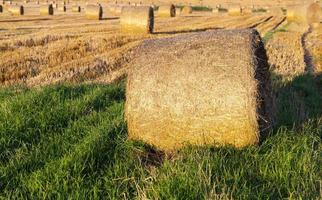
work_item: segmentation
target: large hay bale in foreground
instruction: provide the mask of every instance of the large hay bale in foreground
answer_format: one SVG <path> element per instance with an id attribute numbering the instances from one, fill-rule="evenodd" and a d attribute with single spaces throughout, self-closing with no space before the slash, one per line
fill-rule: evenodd
<path id="1" fill-rule="evenodd" d="M 259 141 L 259 135 L 271 127 L 273 120 L 273 102 L 271 94 L 270 76 L 266 53 L 259 34 L 254 30 L 221 30 L 199 33 L 193 33 L 167 38 L 146 40 L 134 51 L 134 55 L 128 74 L 126 92 L 126 105 L 125 112 L 128 128 L 129 138 L 146 142 L 162 150 L 170 151 L 186 144 L 201 145 L 205 144 L 214 145 L 231 145 L 239 147 L 255 144 Z"/>
<path id="2" fill-rule="evenodd" d="M 142 6 L 138 7 L 125 7 L 122 9 L 122 13 L 120 19 L 121 29 L 123 32 L 138 33 L 151 33 L 153 32 L 154 24 L 154 12 L 152 7 L 148 6 Z"/>
<path id="3" fill-rule="evenodd" d="M 40 15 L 46 16 L 47 15 L 54 15 L 54 9 L 52 4 L 47 5 L 45 4 L 46 5 L 41 5 L 40 8 Z"/>
<path id="4" fill-rule="evenodd" d="M 78 5 L 73 5 L 72 8 L 72 12 L 81 12 L 81 7 Z"/>
<path id="5" fill-rule="evenodd" d="M 100 5 L 96 5 L 90 4 L 86 6 L 86 13 L 85 15 L 87 19 L 96 20 L 101 20 L 103 15 L 103 10 L 101 6 Z"/>
<path id="6" fill-rule="evenodd" d="M 242 10 L 239 4 L 231 4 L 228 9 L 228 15 L 233 16 L 240 16 L 242 12 Z"/>
<path id="7" fill-rule="evenodd" d="M 158 11 L 158 16 L 161 17 L 175 17 L 176 15 L 176 9 L 174 5 L 172 4 L 170 5 L 165 5 L 159 6 Z"/>
<path id="8" fill-rule="evenodd" d="M 184 6 L 182 9 L 180 14 L 191 14 L 193 11 L 191 6 Z"/>
<path id="9" fill-rule="evenodd" d="M 310 4 L 307 10 L 307 20 L 308 24 L 319 24 L 322 19 L 322 11 L 320 5 L 317 3 L 314 3 Z"/>
<path id="10" fill-rule="evenodd" d="M 19 16 L 20 15 L 24 15 L 24 7 L 21 5 L 10 5 L 8 9 L 9 12 L 13 15 Z"/>

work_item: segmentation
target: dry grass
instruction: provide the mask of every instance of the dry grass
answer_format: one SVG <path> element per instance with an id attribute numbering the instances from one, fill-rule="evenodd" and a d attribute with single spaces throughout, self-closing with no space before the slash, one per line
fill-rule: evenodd
<path id="1" fill-rule="evenodd" d="M 302 45 L 302 34 L 297 32 L 280 32 L 275 34 L 273 38 L 269 40 L 266 46 L 268 57 L 269 63 L 273 72 L 276 74 L 292 78 L 305 73 L 306 66 L 304 60 L 304 51 Z"/>

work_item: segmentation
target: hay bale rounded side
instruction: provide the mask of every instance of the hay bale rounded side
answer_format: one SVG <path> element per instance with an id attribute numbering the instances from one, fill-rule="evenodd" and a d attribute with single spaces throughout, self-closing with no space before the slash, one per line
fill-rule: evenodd
<path id="1" fill-rule="evenodd" d="M 101 6 L 99 5 L 90 4 L 86 6 L 86 11 L 85 15 L 87 19 L 94 20 L 101 20 L 103 15 L 103 10 Z"/>
<path id="2" fill-rule="evenodd" d="M 165 5 L 159 6 L 158 11 L 157 13 L 159 17 L 175 17 L 176 15 L 176 9 L 174 5 L 172 4 L 170 5 Z"/>
<path id="3" fill-rule="evenodd" d="M 191 14 L 193 11 L 191 6 L 184 6 L 182 9 L 180 14 Z"/>
<path id="4" fill-rule="evenodd" d="M 40 8 L 40 15 L 46 16 L 47 15 L 54 15 L 54 9 L 52 4 L 47 5 L 46 3 L 45 5 L 41 5 Z"/>
<path id="5" fill-rule="evenodd" d="M 264 46 L 258 33 L 254 30 L 219 30 L 199 33 L 191 33 L 170 38 L 152 39 L 144 41 L 134 52 L 127 78 L 125 113 L 128 129 L 129 139 L 141 140 L 165 151 L 170 151 L 181 147 L 187 144 L 200 145 L 232 145 L 239 147 L 256 144 L 259 140 L 260 134 L 268 130 L 272 126 L 274 117 L 274 103 L 271 90 L 269 67 Z"/>
<path id="6" fill-rule="evenodd" d="M 76 5 L 72 6 L 72 12 L 81 12 L 81 7 L 79 5 Z"/>
<path id="7" fill-rule="evenodd" d="M 240 16 L 242 14 L 242 10 L 240 5 L 238 4 L 231 4 L 228 9 L 228 15 L 233 16 Z"/>
<path id="8" fill-rule="evenodd" d="M 310 4 L 307 10 L 307 20 L 308 24 L 319 24 L 322 19 L 322 11 L 320 5 L 317 3 L 314 3 Z"/>
<path id="9" fill-rule="evenodd" d="M 13 15 L 17 16 L 24 15 L 24 7 L 21 5 L 10 5 L 8 9 L 9 12 Z"/>
<path id="10" fill-rule="evenodd" d="M 153 32 L 154 24 L 154 11 L 152 7 L 148 6 L 142 6 L 138 7 L 125 7 L 122 9 L 122 13 L 120 19 L 121 28 L 122 32 L 131 33 L 151 33 Z"/>

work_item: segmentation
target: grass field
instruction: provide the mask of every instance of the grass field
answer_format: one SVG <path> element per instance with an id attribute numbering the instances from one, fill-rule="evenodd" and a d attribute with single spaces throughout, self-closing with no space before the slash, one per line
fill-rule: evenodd
<path id="1" fill-rule="evenodd" d="M 263 138 L 260 145 L 238 150 L 232 148 L 188 147 L 179 151 L 172 155 L 165 155 L 141 143 L 127 140 L 127 129 L 123 117 L 125 91 L 123 82 L 112 85 L 61 85 L 47 86 L 40 89 L 29 89 L 21 87 L 3 88 L 0 92 L 0 159 L 0 197 L 14 199 L 26 198 L 31 199 L 95 199 L 99 198 L 110 199 L 274 199 L 286 198 L 293 199 L 318 199 L 321 195 L 321 173 L 322 101 L 321 90 L 317 87 L 322 81 L 321 76 L 303 75 L 291 81 L 285 81 L 280 77 L 274 76 L 274 86 L 279 109 L 276 129 Z"/>

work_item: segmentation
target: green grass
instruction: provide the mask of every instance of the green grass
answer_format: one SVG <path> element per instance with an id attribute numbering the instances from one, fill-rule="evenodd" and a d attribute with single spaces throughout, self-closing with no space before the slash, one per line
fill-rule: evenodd
<path id="1" fill-rule="evenodd" d="M 166 156 L 141 143 L 127 140 L 127 130 L 123 115 L 125 92 L 123 83 L 111 85 L 81 85 L 77 86 L 65 85 L 48 86 L 40 89 L 28 89 L 21 87 L 0 89 L 0 199 L 180 199 L 320 199 L 321 175 L 322 100 L 319 86 L 322 82 L 320 76 L 304 75 L 291 82 L 274 75 L 274 90 L 277 95 L 278 111 L 276 128 L 258 145 L 239 150 L 228 147 L 224 148 L 202 147 L 187 147 L 170 156 Z M 299 104 L 305 112 L 304 118 L 298 109 Z"/>

